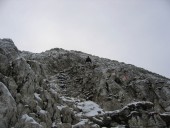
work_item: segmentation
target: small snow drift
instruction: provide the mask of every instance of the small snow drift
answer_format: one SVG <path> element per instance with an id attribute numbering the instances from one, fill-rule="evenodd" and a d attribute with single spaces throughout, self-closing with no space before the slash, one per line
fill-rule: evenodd
<path id="1" fill-rule="evenodd" d="M 82 110 L 81 114 L 86 116 L 89 117 L 94 116 L 100 114 L 98 113 L 103 114 L 103 112 L 104 114 L 103 109 L 101 109 L 99 105 L 91 101 L 86 101 L 78 103 L 77 107 Z"/>

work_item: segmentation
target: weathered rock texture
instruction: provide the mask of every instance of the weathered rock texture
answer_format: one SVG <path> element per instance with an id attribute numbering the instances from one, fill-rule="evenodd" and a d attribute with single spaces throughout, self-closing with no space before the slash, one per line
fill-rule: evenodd
<path id="1" fill-rule="evenodd" d="M 82 128 L 119 127 L 140 128 L 166 128 L 170 127 L 170 80 L 162 76 L 134 66 L 107 59 L 101 58 L 77 51 L 68 51 L 56 48 L 42 53 L 34 53 L 23 51 L 19 51 L 14 44 L 12 40 L 8 39 L 0 39 L 0 119 L 0 128 Z M 90 56 L 92 63 L 85 63 L 86 57 Z"/>

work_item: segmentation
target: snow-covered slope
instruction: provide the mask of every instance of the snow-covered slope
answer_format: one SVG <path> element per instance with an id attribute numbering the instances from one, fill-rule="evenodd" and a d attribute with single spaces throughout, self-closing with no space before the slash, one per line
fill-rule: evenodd
<path id="1" fill-rule="evenodd" d="M 8 39 L 0 39 L 0 99 L 0 128 L 69 128 L 89 128 L 112 127 L 128 127 L 133 128 L 144 127 L 160 128 L 169 127 L 170 123 L 170 80 L 162 76 L 134 66 L 116 61 L 107 59 L 76 51 L 68 51 L 61 49 L 55 48 L 42 53 L 34 53 L 23 51 L 19 51 L 14 44 L 12 40 Z M 86 56 L 90 56 L 92 63 L 85 63 Z"/>

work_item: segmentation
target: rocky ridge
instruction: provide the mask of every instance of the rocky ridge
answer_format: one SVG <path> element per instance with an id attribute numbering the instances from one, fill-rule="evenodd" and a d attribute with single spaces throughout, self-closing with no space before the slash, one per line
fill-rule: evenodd
<path id="1" fill-rule="evenodd" d="M 0 128 L 101 128 L 99 127 L 108 128 L 114 127 L 125 128 L 170 128 L 170 80 L 162 76 L 134 66 L 129 64 L 121 63 L 117 61 L 101 58 L 77 51 L 69 51 L 57 48 L 52 49 L 41 53 L 34 53 L 18 50 L 11 39 L 0 39 L 0 119 Z M 90 56 L 92 63 L 85 63 L 86 56 Z"/>

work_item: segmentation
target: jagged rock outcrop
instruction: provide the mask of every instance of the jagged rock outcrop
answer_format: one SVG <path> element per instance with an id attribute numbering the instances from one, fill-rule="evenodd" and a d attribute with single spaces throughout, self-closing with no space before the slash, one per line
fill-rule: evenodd
<path id="1" fill-rule="evenodd" d="M 16 116 L 17 112 L 16 104 L 15 100 L 14 100 L 6 86 L 1 82 L 0 83 L 0 127 L 3 128 L 7 128 L 14 124 L 16 120 Z"/>
<path id="2" fill-rule="evenodd" d="M 121 109 L 119 110 L 113 111 L 109 111 L 104 114 L 100 115 L 98 115 L 95 117 L 91 118 L 91 120 L 92 120 L 101 126 L 107 126 L 109 127 L 114 126 L 114 127 L 118 125 L 119 124 L 123 124 L 125 128 L 126 127 L 131 127 L 129 128 L 138 127 L 154 127 L 152 128 L 166 127 L 166 123 L 161 119 L 160 115 L 156 112 L 154 112 L 154 108 L 153 110 L 154 105 L 153 103 L 146 101 L 138 101 L 140 102 L 136 102 L 129 104 Z"/>
<path id="3" fill-rule="evenodd" d="M 140 127 L 147 128 L 166 128 L 170 127 L 170 92 L 170 80 L 157 74 L 148 71 L 134 66 L 107 59 L 101 58 L 77 51 L 68 51 L 56 48 L 40 53 L 34 53 L 23 51 L 19 51 L 14 44 L 12 40 L 8 39 L 0 39 L 0 109 L 0 126 L 3 128 L 8 128 L 12 127 L 17 128 L 88 128 L 111 127 L 125 127 L 136 128 Z M 87 56 L 91 57 L 92 63 L 86 63 L 85 61 Z"/>

